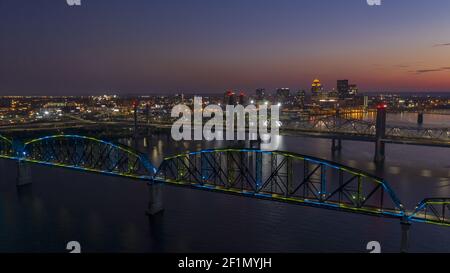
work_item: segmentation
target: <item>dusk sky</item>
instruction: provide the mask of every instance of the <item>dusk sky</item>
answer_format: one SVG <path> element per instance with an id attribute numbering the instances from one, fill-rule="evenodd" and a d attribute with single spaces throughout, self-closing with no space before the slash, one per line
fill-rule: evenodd
<path id="1" fill-rule="evenodd" d="M 360 91 L 450 91 L 450 0 L 383 0 L 382 6 L 372 7 L 363 0 L 82 0 L 81 7 L 69 7 L 64 0 L 0 0 L 0 95 L 72 95 L 110 93 L 129 94 L 214 92 L 219 93 L 231 88 L 247 90 L 251 94 L 255 88 L 262 87 L 272 90 L 278 87 L 303 88 L 308 89 L 314 77 L 321 79 L 327 89 L 335 87 L 337 79 L 347 79 L 359 85 Z"/>

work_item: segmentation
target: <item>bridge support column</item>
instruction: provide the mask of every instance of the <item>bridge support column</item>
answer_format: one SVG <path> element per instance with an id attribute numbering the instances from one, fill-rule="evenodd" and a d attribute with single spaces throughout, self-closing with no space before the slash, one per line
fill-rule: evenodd
<path id="1" fill-rule="evenodd" d="M 152 216 L 161 213 L 163 210 L 163 194 L 162 190 L 163 184 L 161 183 L 156 183 L 153 181 L 148 184 L 149 190 L 149 203 L 148 207 L 147 214 L 148 215 Z"/>
<path id="2" fill-rule="evenodd" d="M 407 221 L 403 220 L 401 222 L 401 247 L 400 251 L 401 253 L 405 253 L 408 252 L 409 244 L 409 232 L 411 224 Z"/>
<path id="3" fill-rule="evenodd" d="M 376 128 L 375 141 L 375 154 L 374 159 L 375 163 L 383 163 L 385 159 L 385 144 L 383 140 L 385 138 L 386 126 L 386 105 L 382 104 L 377 106 Z"/>
<path id="4" fill-rule="evenodd" d="M 377 139 L 375 145 L 375 155 L 374 159 L 375 163 L 383 163 L 385 159 L 385 143 L 382 141 Z"/>
<path id="5" fill-rule="evenodd" d="M 138 148 L 138 138 L 139 134 L 138 127 L 138 115 L 138 101 L 134 101 L 133 104 L 133 112 L 134 122 L 133 135 L 133 139 L 134 145 L 133 145 L 136 151 Z"/>
<path id="6" fill-rule="evenodd" d="M 423 125 L 424 119 L 424 114 L 423 112 L 419 112 L 418 114 L 417 123 L 419 126 L 422 125 Z"/>
<path id="7" fill-rule="evenodd" d="M 32 179 L 30 165 L 21 160 L 20 159 L 17 163 L 17 174 L 16 185 L 18 186 L 22 186 L 27 185 L 32 183 Z"/>
<path id="8" fill-rule="evenodd" d="M 333 138 L 332 140 L 332 144 L 331 148 L 332 152 L 341 151 L 342 149 L 342 141 L 341 139 L 337 139 Z"/>
<path id="9" fill-rule="evenodd" d="M 339 151 L 339 153 L 342 149 L 342 140 L 339 138 L 333 138 L 332 141 L 332 145 L 331 149 L 333 153 L 337 151 Z M 339 109 L 336 109 L 335 118 L 335 124 L 337 128 L 340 128 L 342 125 L 341 114 Z"/>

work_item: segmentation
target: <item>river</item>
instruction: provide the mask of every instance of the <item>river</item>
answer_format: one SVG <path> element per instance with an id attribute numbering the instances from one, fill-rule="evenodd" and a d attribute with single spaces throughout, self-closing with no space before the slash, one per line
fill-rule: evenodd
<path id="1" fill-rule="evenodd" d="M 169 186 L 164 187 L 164 213 L 151 219 L 145 215 L 149 195 L 145 182 L 135 180 L 45 166 L 32 166 L 33 184 L 19 189 L 15 187 L 16 171 L 15 161 L 0 160 L 0 252 L 66 252 L 66 244 L 70 241 L 79 241 L 83 252 L 367 252 L 366 246 L 369 241 L 379 241 L 383 252 L 398 252 L 400 248 L 400 223 L 395 220 L 281 203 L 244 197 Z M 330 140 L 304 137 L 279 136 L 279 149 L 328 159 L 384 177 L 407 208 L 412 208 L 425 197 L 450 197 L 450 150 L 444 148 L 388 144 L 386 162 L 382 168 L 378 168 L 372 163 L 374 143 L 344 141 L 342 153 L 333 155 L 330 148 Z M 160 134 L 139 141 L 139 149 L 149 154 L 150 158 L 157 166 L 165 156 L 206 148 L 227 146 L 226 142 L 175 142 L 167 135 Z M 450 252 L 450 228 L 426 224 L 414 223 L 411 228 L 410 252 Z M 450 127 L 450 116 L 440 115 L 425 115 L 425 125 Z M 394 114 L 388 116 L 388 123 L 415 124 L 415 114 Z"/>

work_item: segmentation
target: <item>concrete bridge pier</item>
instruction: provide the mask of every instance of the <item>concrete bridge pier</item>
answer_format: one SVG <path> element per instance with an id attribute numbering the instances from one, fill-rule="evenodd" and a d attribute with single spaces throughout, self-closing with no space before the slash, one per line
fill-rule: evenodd
<path id="1" fill-rule="evenodd" d="M 384 162 L 385 158 L 385 143 L 382 141 L 378 139 L 377 139 L 375 143 L 375 154 L 374 159 L 375 163 L 379 164 Z"/>
<path id="2" fill-rule="evenodd" d="M 340 152 L 342 149 L 342 139 L 340 138 L 333 138 L 332 141 L 331 149 L 333 153 L 337 151 Z M 339 129 L 342 123 L 340 110 L 338 109 L 336 109 L 335 115 L 335 119 L 336 127 Z"/>
<path id="3" fill-rule="evenodd" d="M 375 154 L 374 159 L 375 163 L 379 164 L 384 162 L 385 158 L 385 144 L 383 140 L 385 138 L 386 132 L 386 105 L 382 104 L 377 106 L 376 126 L 375 141 Z"/>
<path id="4" fill-rule="evenodd" d="M 138 150 L 139 129 L 138 124 L 138 101 L 134 101 L 133 104 L 133 117 L 134 121 L 133 132 L 133 140 L 134 144 L 133 145 L 136 151 L 137 150 Z"/>
<path id="5" fill-rule="evenodd" d="M 409 244 L 409 232 L 411 224 L 411 223 L 405 220 L 402 220 L 400 224 L 401 224 L 401 247 L 400 252 L 402 253 L 406 253 L 408 252 Z"/>
<path id="6" fill-rule="evenodd" d="M 417 123 L 419 126 L 423 125 L 424 119 L 424 114 L 421 110 L 419 113 L 418 111 Z"/>
<path id="7" fill-rule="evenodd" d="M 333 138 L 332 141 L 331 145 L 331 149 L 333 153 L 337 151 L 340 152 L 342 149 L 342 139 L 338 138 L 339 139 Z"/>
<path id="8" fill-rule="evenodd" d="M 163 184 L 161 183 L 156 183 L 153 181 L 149 183 L 148 182 L 149 194 L 149 203 L 148 208 L 146 213 L 150 216 L 156 215 L 162 212 L 163 212 Z"/>
<path id="9" fill-rule="evenodd" d="M 32 178 L 30 165 L 25 162 L 26 161 L 20 160 L 18 161 L 17 162 L 17 173 L 16 184 L 18 187 L 31 184 L 32 182 Z"/>

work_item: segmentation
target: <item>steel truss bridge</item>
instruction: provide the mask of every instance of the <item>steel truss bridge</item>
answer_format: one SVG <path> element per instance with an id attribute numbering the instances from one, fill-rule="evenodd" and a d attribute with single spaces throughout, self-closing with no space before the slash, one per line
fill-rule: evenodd
<path id="1" fill-rule="evenodd" d="M 375 123 L 358 119 L 349 119 L 336 116 L 325 116 L 327 117 L 318 118 L 311 120 L 303 120 L 299 121 L 293 120 L 284 120 L 281 129 L 293 133 L 315 136 L 353 140 L 370 141 L 375 141 L 377 128 Z M 450 147 L 450 128 L 427 127 L 415 126 L 395 126 L 386 124 L 384 134 L 382 141 L 386 143 L 411 144 L 418 145 Z"/>
<path id="2" fill-rule="evenodd" d="M 342 116 L 330 115 L 332 116 L 316 117 L 308 119 L 282 119 L 281 133 L 286 134 L 335 139 L 365 141 L 375 142 L 377 130 L 375 122 L 371 122 L 358 119 L 349 119 Z M 126 120 L 98 122 L 76 120 L 71 122 L 64 121 L 43 123 L 17 124 L 6 126 L 0 126 L 0 130 L 4 133 L 35 131 L 46 131 L 72 129 L 86 129 L 107 126 L 111 128 L 131 128 L 135 127 L 144 128 L 171 129 L 172 122 L 164 122 L 158 123 L 141 121 Z M 406 144 L 432 146 L 450 147 L 450 128 L 429 127 L 415 126 L 397 126 L 385 124 L 385 130 L 383 130 L 383 136 L 380 140 L 384 143 Z"/>
<path id="3" fill-rule="evenodd" d="M 41 164 L 138 179 L 146 182 L 150 185 L 169 184 L 225 193 L 229 193 L 243 196 L 348 212 L 399 219 L 404 222 L 422 222 L 450 226 L 450 198 L 428 198 L 423 200 L 412 210 L 406 210 L 386 180 L 362 171 L 333 162 L 309 156 L 280 151 L 267 151 L 255 149 L 214 149 L 188 153 L 165 158 L 158 168 L 154 167 L 145 156 L 129 147 L 89 137 L 76 135 L 54 135 L 35 139 L 25 142 L 13 141 L 0 135 L 0 158 L 17 160 L 19 167 L 25 163 Z"/>
<path id="4" fill-rule="evenodd" d="M 56 166 L 115 175 L 148 180 L 151 180 L 156 170 L 150 162 L 143 155 L 124 145 L 108 142 L 90 137 L 75 135 L 54 135 L 35 139 L 25 142 L 12 141 L 0 135 L 0 157 L 18 160 L 21 163 L 25 162 Z"/>

